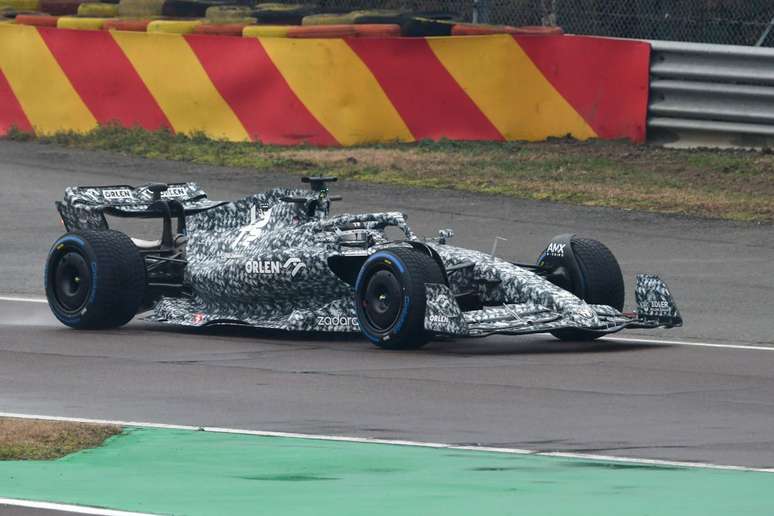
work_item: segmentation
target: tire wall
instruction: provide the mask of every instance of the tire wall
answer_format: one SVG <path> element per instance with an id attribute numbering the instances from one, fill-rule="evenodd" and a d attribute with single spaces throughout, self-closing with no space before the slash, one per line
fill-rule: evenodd
<path id="1" fill-rule="evenodd" d="M 448 138 L 458 140 L 539 140 L 570 135 L 578 139 L 599 138 L 644 141 L 648 94 L 649 44 L 640 42 L 581 36 L 507 34 L 429 38 L 351 37 L 320 39 L 302 37 L 234 37 L 191 33 L 197 26 L 152 22 L 165 34 L 109 30 L 71 30 L 16 24 L 0 24 L 0 135 L 13 127 L 42 134 L 64 131 L 86 132 L 101 124 L 115 123 L 155 130 L 166 128 L 183 133 L 202 132 L 214 138 L 279 144 L 352 145 L 366 143 Z"/>

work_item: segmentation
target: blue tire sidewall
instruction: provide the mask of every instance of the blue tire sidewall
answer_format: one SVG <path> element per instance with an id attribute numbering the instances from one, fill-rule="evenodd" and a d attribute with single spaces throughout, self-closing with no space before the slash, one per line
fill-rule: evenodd
<path id="1" fill-rule="evenodd" d="M 72 326 L 78 325 L 90 307 L 96 301 L 97 289 L 97 264 L 93 252 L 84 239 L 80 235 L 67 233 L 55 241 L 50 250 L 46 261 L 46 265 L 44 271 L 44 289 L 48 299 L 48 303 L 51 310 L 55 317 L 65 325 Z M 84 308 L 76 315 L 63 311 L 56 302 L 52 302 L 49 290 L 49 278 L 52 272 L 51 268 L 54 262 L 56 257 L 65 247 L 79 251 L 88 262 L 91 273 L 91 290 Z"/>
<path id="2" fill-rule="evenodd" d="M 356 310 L 361 331 L 367 338 L 373 342 L 378 343 L 390 340 L 391 337 L 397 335 L 403 327 L 408 316 L 411 302 L 403 282 L 407 268 L 401 259 L 388 251 L 378 251 L 369 257 L 360 269 L 355 285 L 356 299 Z M 380 261 L 394 272 L 401 281 L 401 285 L 404 297 L 403 304 L 397 323 L 383 335 L 375 335 L 367 329 L 369 325 L 365 319 L 362 307 L 357 301 L 360 297 L 361 290 L 366 277 L 374 263 Z"/>

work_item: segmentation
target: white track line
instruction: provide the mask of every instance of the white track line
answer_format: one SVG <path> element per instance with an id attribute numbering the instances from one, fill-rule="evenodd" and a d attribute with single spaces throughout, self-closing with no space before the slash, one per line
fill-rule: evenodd
<path id="1" fill-rule="evenodd" d="M 156 423 L 67 417 L 0 412 L 0 417 L 113 425 L 128 427 L 138 427 L 181 430 L 258 436 L 263 437 L 278 437 L 296 439 L 308 439 L 356 443 L 375 444 L 472 451 L 501 453 L 506 454 L 566 458 L 585 460 L 628 463 L 651 466 L 660 466 L 769 473 L 774 473 L 774 468 L 759 468 L 719 464 L 614 456 L 582 453 L 532 450 L 525 449 L 462 445 L 404 440 L 395 440 L 345 436 L 309 434 L 227 428 Z"/>
<path id="2" fill-rule="evenodd" d="M 131 512 L 116 510 L 75 505 L 36 501 L 8 498 L 0 498 L 0 506 L 4 505 L 47 510 L 53 510 L 63 512 L 69 512 L 81 514 L 104 516 L 153 516 L 149 513 L 145 513 Z"/>
<path id="3" fill-rule="evenodd" d="M 16 302 L 37 303 L 47 303 L 47 300 L 44 298 L 30 298 L 26 297 L 4 296 L 0 296 L 0 301 Z"/>
<path id="4" fill-rule="evenodd" d="M 774 351 L 774 347 L 749 345 L 731 344 L 726 344 L 699 342 L 671 340 L 664 340 L 641 338 L 636 338 L 609 336 L 601 340 L 616 341 L 634 343 L 650 344 L 695 347 L 715 348 L 763 351 Z"/>

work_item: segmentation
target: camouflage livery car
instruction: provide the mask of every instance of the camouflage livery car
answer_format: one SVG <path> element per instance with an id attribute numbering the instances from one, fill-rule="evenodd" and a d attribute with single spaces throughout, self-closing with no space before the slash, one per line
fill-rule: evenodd
<path id="1" fill-rule="evenodd" d="M 638 275 L 636 289 L 637 311 L 624 314 L 624 286 L 620 267 L 609 249 L 595 240 L 565 234 L 551 239 L 535 264 L 512 263 L 488 253 L 450 246 L 451 230 L 440 230 L 438 238 L 420 239 L 411 231 L 402 212 L 330 215 L 331 202 L 338 200 L 327 188 L 333 177 L 305 177 L 311 189 L 275 189 L 233 201 L 212 202 L 196 183 L 69 187 L 57 207 L 68 232 L 53 243 L 46 264 L 45 285 L 48 302 L 55 316 L 65 325 L 79 329 L 114 328 L 125 324 L 138 314 L 153 321 L 192 326 L 235 324 L 271 329 L 310 332 L 360 332 L 379 347 L 398 349 L 419 348 L 434 336 L 479 337 L 495 334 L 516 335 L 549 332 L 562 340 L 589 340 L 627 328 L 675 327 L 683 323 L 667 286 L 655 275 Z M 141 240 L 108 228 L 107 217 L 160 219 L 162 228 L 159 240 Z M 386 229 L 397 228 L 400 238 L 389 238 Z"/>

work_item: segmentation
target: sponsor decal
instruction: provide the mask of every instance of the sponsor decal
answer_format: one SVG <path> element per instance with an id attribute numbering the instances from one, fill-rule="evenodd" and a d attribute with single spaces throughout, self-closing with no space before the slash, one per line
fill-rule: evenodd
<path id="1" fill-rule="evenodd" d="M 161 193 L 161 197 L 164 199 L 183 197 L 187 197 L 187 189 L 183 186 L 170 186 L 167 190 Z"/>
<path id="2" fill-rule="evenodd" d="M 429 322 L 432 323 L 448 324 L 450 319 L 446 316 L 442 315 L 430 315 L 429 318 Z"/>
<path id="3" fill-rule="evenodd" d="M 551 242 L 548 246 L 545 252 L 546 257 L 547 256 L 560 257 L 564 257 L 565 247 L 568 244 L 564 243 Z"/>
<path id="4" fill-rule="evenodd" d="M 304 270 L 306 269 L 306 264 L 302 262 L 299 258 L 293 257 L 283 263 L 282 261 L 267 260 L 262 261 L 258 260 L 250 260 L 245 263 L 245 271 L 249 274 L 270 274 L 277 275 L 284 274 L 294 278 Z"/>
<path id="5" fill-rule="evenodd" d="M 126 188 L 119 188 L 115 189 L 105 189 L 101 190 L 102 196 L 106 201 L 125 200 L 132 200 L 133 198 L 132 192 Z"/>
<path id="6" fill-rule="evenodd" d="M 194 324 L 201 324 L 205 317 L 203 313 L 199 312 L 193 314 L 193 316 L 192 320 Z"/>
<path id="7" fill-rule="evenodd" d="M 331 327 L 335 329 L 359 329 L 359 323 L 357 317 L 345 316 L 317 316 L 317 327 Z"/>
<path id="8" fill-rule="evenodd" d="M 272 261 L 247 261 L 245 264 L 245 269 L 248 274 L 279 274 L 282 270 L 280 262 Z"/>
<path id="9" fill-rule="evenodd" d="M 283 266 L 284 269 L 290 273 L 291 277 L 296 277 L 302 270 L 306 268 L 306 264 L 304 263 L 298 258 L 293 257 L 288 259 Z"/>
<path id="10" fill-rule="evenodd" d="M 661 301 L 656 301 L 644 302 L 642 308 L 645 312 L 650 314 L 657 315 L 667 315 L 671 314 L 671 306 L 669 302 L 665 300 Z"/>

